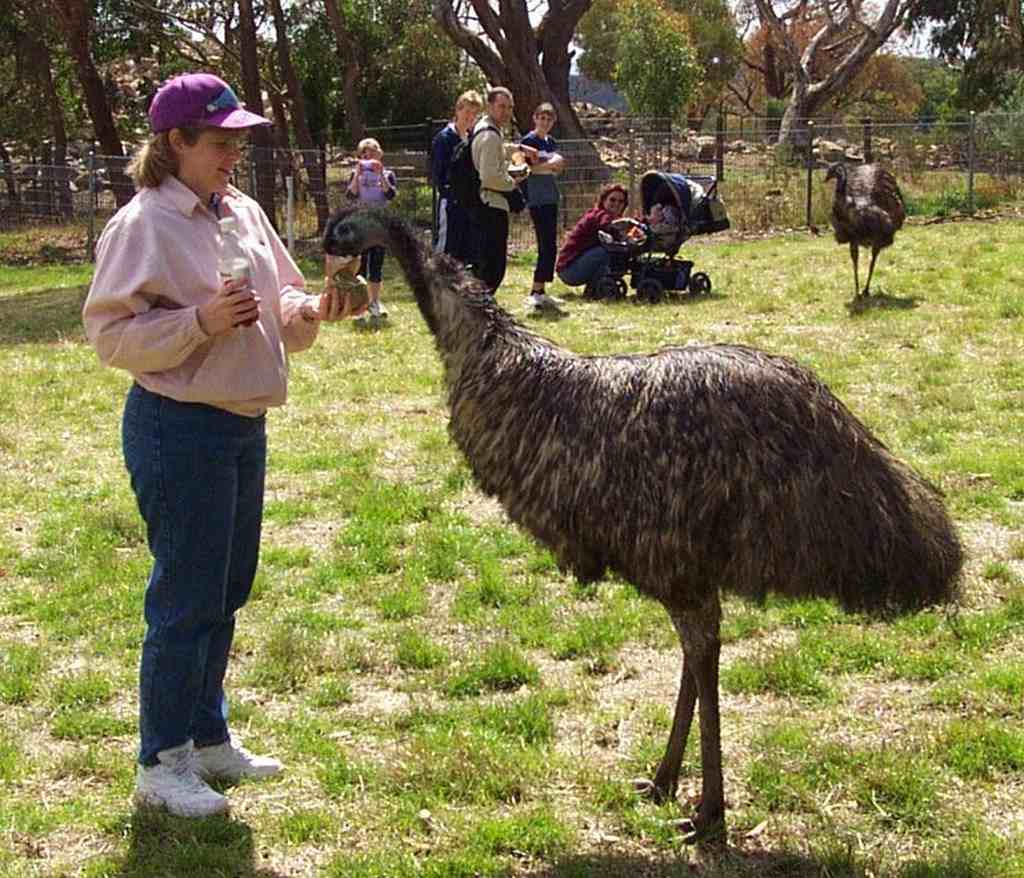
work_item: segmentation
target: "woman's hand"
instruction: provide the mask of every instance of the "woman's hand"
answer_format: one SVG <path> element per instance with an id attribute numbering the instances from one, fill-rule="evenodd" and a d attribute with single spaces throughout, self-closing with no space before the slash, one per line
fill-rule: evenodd
<path id="1" fill-rule="evenodd" d="M 309 322 L 323 321 L 328 322 L 336 322 L 347 318 L 355 313 L 351 306 L 350 298 L 332 284 L 328 284 L 323 294 L 319 296 L 309 296 L 300 308 L 300 313 L 303 319 Z M 365 310 L 367 304 L 363 303 L 360 311 Z"/>
<path id="2" fill-rule="evenodd" d="M 259 307 L 260 297 L 251 290 L 247 280 L 229 280 L 224 283 L 221 289 L 213 298 L 197 308 L 197 318 L 201 328 L 209 336 L 217 336 L 225 334 L 237 327 L 251 325 L 258 320 L 260 311 Z"/>

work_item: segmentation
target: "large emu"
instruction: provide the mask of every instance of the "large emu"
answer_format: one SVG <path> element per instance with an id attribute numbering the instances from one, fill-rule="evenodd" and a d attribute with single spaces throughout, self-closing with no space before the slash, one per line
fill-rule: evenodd
<path id="1" fill-rule="evenodd" d="M 825 180 L 836 180 L 831 217 L 837 243 L 849 243 L 855 278 L 855 297 L 870 295 L 870 283 L 879 251 L 893 243 L 895 234 L 903 225 L 905 217 L 904 202 L 896 179 L 890 172 L 876 164 L 860 165 L 850 170 L 842 162 L 829 165 Z M 870 246 L 872 252 L 867 282 L 862 292 L 859 287 L 858 266 L 858 250 L 861 245 Z"/>
<path id="2" fill-rule="evenodd" d="M 700 704 L 702 799 L 691 821 L 692 839 L 708 838 L 725 830 L 718 697 L 720 594 L 726 591 L 759 601 L 769 592 L 796 597 L 829 596 L 851 611 L 904 612 L 955 599 L 962 558 L 960 542 L 936 490 L 895 457 L 810 371 L 791 360 L 737 344 L 674 346 L 649 355 L 579 356 L 521 327 L 446 256 L 431 256 L 404 222 L 384 208 L 354 208 L 333 216 L 325 231 L 325 252 L 344 257 L 384 244 L 401 265 L 440 353 L 448 392 L 451 436 L 464 454 L 482 491 L 498 497 L 511 519 L 551 549 L 562 567 L 589 583 L 611 570 L 666 607 L 684 651 L 681 680 L 668 746 L 647 793 L 658 800 L 675 795 L 685 745 L 697 700 Z"/>

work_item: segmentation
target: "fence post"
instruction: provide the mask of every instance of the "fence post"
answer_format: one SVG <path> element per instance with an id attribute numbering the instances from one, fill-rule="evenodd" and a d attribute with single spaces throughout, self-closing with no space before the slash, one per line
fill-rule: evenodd
<path id="1" fill-rule="evenodd" d="M 862 120 L 863 130 L 863 150 L 865 163 L 873 163 L 872 133 L 872 127 L 873 123 L 871 118 L 865 118 Z"/>
<path id="2" fill-rule="evenodd" d="M 286 187 L 286 218 L 287 248 L 290 254 L 294 254 L 294 180 L 293 176 L 289 174 L 285 179 Z"/>
<path id="3" fill-rule="evenodd" d="M 974 177 L 976 151 L 976 113 L 972 110 L 970 113 L 969 130 L 968 151 L 968 214 L 973 215 L 975 211 Z"/>
<path id="4" fill-rule="evenodd" d="M 633 200 L 635 181 L 635 168 L 636 154 L 635 129 L 628 129 L 628 137 L 629 173 L 628 178 L 630 199 Z"/>
<path id="5" fill-rule="evenodd" d="M 94 260 L 95 225 L 96 213 L 96 186 L 95 163 L 95 146 L 89 148 L 87 167 L 88 167 L 89 209 L 87 243 L 87 257 L 90 261 Z"/>
<path id="6" fill-rule="evenodd" d="M 725 130 L 723 113 L 717 113 L 716 130 L 715 157 L 716 176 L 719 181 L 724 180 L 724 150 Z"/>
<path id="7" fill-rule="evenodd" d="M 812 224 L 812 191 L 814 160 L 813 154 L 814 124 L 814 120 L 808 120 L 807 127 L 807 176 L 806 199 L 806 223 L 809 228 Z"/>
<path id="8" fill-rule="evenodd" d="M 426 172 L 431 184 L 431 245 L 437 244 L 439 232 L 438 226 L 439 216 L 439 196 L 438 189 L 439 181 L 433 179 L 432 150 L 432 137 L 433 125 L 432 118 L 428 116 L 425 121 L 424 137 L 426 161 Z"/>
<path id="9" fill-rule="evenodd" d="M 324 198 L 328 205 L 328 209 L 330 209 L 329 196 L 329 190 L 327 182 L 327 144 L 325 142 L 320 144 L 318 152 L 318 157 L 320 176 L 324 191 Z"/>

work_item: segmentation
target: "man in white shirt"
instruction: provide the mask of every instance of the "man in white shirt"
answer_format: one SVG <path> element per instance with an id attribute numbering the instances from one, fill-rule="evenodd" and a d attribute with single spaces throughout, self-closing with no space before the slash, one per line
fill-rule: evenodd
<path id="1" fill-rule="evenodd" d="M 509 204 L 507 195 L 517 187 L 517 181 L 509 174 L 509 164 L 505 153 L 502 131 L 513 118 L 514 102 L 511 90 L 497 85 L 486 92 L 486 114 L 475 124 L 471 150 L 474 163 L 480 177 L 482 206 L 475 211 L 478 241 L 473 272 L 494 295 L 501 284 L 506 271 L 509 224 Z"/>

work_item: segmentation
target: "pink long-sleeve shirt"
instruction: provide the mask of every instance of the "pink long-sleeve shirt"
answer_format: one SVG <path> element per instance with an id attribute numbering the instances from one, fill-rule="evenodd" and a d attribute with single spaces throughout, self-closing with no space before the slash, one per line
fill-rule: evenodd
<path id="1" fill-rule="evenodd" d="M 289 353 L 307 349 L 316 338 L 319 324 L 301 319 L 300 308 L 307 299 L 302 275 L 257 202 L 230 186 L 220 201 L 220 216 L 236 216 L 240 238 L 250 258 L 252 288 L 260 297 L 260 318 L 253 326 L 237 327 L 224 335 L 208 336 L 198 323 L 197 308 L 218 293 L 221 283 L 217 268 L 220 234 L 216 216 L 193 191 L 171 176 L 157 188 L 143 188 L 106 226 L 97 246 L 97 268 L 82 312 L 86 333 L 104 364 L 127 370 L 146 389 L 179 401 L 205 403 L 243 416 L 259 416 L 269 408 L 286 402 Z"/>

